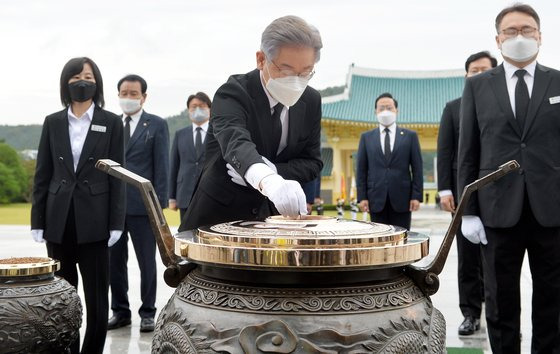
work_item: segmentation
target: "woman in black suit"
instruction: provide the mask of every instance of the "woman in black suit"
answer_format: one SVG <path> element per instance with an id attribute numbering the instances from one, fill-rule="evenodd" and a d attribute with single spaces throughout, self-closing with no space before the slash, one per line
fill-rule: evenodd
<path id="1" fill-rule="evenodd" d="M 38 152 L 34 184 L 31 217 L 32 236 L 36 242 L 46 242 L 48 256 L 61 261 L 61 270 L 56 273 L 77 288 L 78 282 L 77 263 L 82 277 L 87 313 L 87 325 L 81 353 L 102 353 L 106 337 L 108 313 L 109 257 L 109 247 L 117 241 L 123 229 L 124 219 L 124 188 L 122 182 L 95 168 L 96 160 L 107 158 L 122 163 L 123 159 L 123 126 L 118 116 L 102 109 L 104 105 L 102 77 L 96 64 L 89 57 L 72 58 L 63 68 L 60 81 L 60 96 L 65 109 L 47 116 L 44 122 Z M 79 338 L 71 346 L 71 353 L 79 353 Z"/>

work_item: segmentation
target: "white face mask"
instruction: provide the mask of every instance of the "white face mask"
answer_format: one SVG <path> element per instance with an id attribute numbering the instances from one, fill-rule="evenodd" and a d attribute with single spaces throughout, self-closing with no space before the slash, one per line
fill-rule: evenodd
<path id="1" fill-rule="evenodd" d="M 137 112 L 142 108 L 141 99 L 136 99 L 120 98 L 119 101 L 120 106 L 122 110 L 125 114 L 133 114 Z"/>
<path id="2" fill-rule="evenodd" d="M 273 79 L 269 73 L 269 79 L 266 85 L 267 90 L 273 98 L 287 107 L 293 106 L 299 99 L 305 90 L 309 80 L 301 78 L 298 76 L 291 76 Z"/>
<path id="3" fill-rule="evenodd" d="M 191 120 L 195 123 L 199 124 L 204 122 L 209 119 L 209 110 L 208 108 L 204 108 L 196 107 L 194 111 L 190 112 L 189 110 L 189 116 Z"/>
<path id="4" fill-rule="evenodd" d="M 396 120 L 396 113 L 388 110 L 386 110 L 377 114 L 377 118 L 379 123 L 384 126 L 387 127 L 393 124 Z"/>
<path id="5" fill-rule="evenodd" d="M 527 38 L 519 35 L 514 38 L 506 39 L 501 45 L 501 51 L 503 56 L 511 59 L 517 62 L 523 62 L 530 59 L 538 53 L 539 48 L 537 40 L 533 38 Z"/>

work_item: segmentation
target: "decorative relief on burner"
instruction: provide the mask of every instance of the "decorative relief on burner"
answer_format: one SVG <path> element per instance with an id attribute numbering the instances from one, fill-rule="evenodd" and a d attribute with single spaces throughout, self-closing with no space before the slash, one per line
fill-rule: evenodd
<path id="1" fill-rule="evenodd" d="M 397 308 L 410 305 L 424 298 L 422 293 L 409 278 L 402 277 L 393 283 L 376 286 L 371 286 L 351 288 L 317 289 L 291 289 L 257 288 L 242 286 L 235 286 L 209 281 L 191 273 L 186 277 L 190 280 L 182 282 L 176 291 L 176 295 L 182 300 L 196 305 L 226 310 L 252 312 L 292 313 L 296 312 L 325 313 L 382 311 L 391 308 Z"/>
<path id="2" fill-rule="evenodd" d="M 0 353 L 63 353 L 77 337 L 81 326 L 82 312 L 80 300 L 74 288 L 67 282 L 61 278 L 57 278 L 48 285 L 35 286 L 28 284 L 18 288 L 16 283 L 9 288 L 2 286 L 0 290 L 1 303 L 0 310 Z"/>
<path id="3" fill-rule="evenodd" d="M 445 323 L 439 312 L 432 312 L 434 317 L 424 311 L 417 314 L 416 319 L 401 317 L 397 320 L 379 321 L 380 317 L 372 318 L 372 323 L 386 322 L 385 326 L 376 326 L 348 332 L 343 328 L 324 328 L 319 321 L 307 324 L 304 331 L 297 325 L 298 321 L 292 322 L 280 319 L 273 319 L 262 323 L 262 316 L 252 318 L 253 323 L 243 326 L 236 326 L 234 318 L 230 323 L 220 323 L 220 330 L 212 322 L 190 322 L 187 317 L 188 311 L 181 311 L 169 303 L 159 318 L 152 344 L 152 353 L 291 353 L 295 354 L 314 353 L 327 354 L 348 353 L 443 353 L 445 348 L 445 328 Z M 434 323 L 438 326 L 438 332 L 434 331 Z"/>
<path id="4" fill-rule="evenodd" d="M 390 321 L 390 325 L 386 327 L 379 327 L 373 334 L 373 343 L 363 345 L 369 352 L 376 353 L 385 353 L 389 354 L 396 353 L 445 353 L 445 338 L 446 332 L 444 316 L 437 309 L 433 308 L 429 299 L 427 299 L 425 305 L 425 314 L 419 322 L 412 319 L 401 317 L 399 321 Z"/>
<path id="5" fill-rule="evenodd" d="M 36 285 L 26 286 L 22 284 L 18 284 L 18 286 L 0 286 L 0 298 L 6 297 L 25 296 L 37 294 L 43 294 L 57 292 L 68 287 L 68 285 L 63 282 L 59 281 L 54 281 L 44 285 Z"/>

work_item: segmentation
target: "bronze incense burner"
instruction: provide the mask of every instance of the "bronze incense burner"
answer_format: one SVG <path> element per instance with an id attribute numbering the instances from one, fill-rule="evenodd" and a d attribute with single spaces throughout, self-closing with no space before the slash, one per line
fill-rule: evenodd
<path id="1" fill-rule="evenodd" d="M 170 232 L 150 182 L 109 160 L 99 160 L 97 167 L 140 188 L 149 213 L 163 263 L 167 268 L 163 276 L 167 284 L 177 289 L 159 316 L 152 345 L 153 353 L 441 353 L 445 351 L 445 320 L 429 299 L 439 288 L 438 276 L 443 268 L 466 202 L 473 191 L 520 167 L 515 160 L 502 165 L 498 170 L 468 186 L 436 257 L 425 268 L 411 265 L 428 255 L 428 237 L 395 226 L 306 215 L 294 220 L 275 215 L 262 221 L 238 221 L 206 226 L 172 236 Z"/>
<path id="2" fill-rule="evenodd" d="M 0 353 L 63 353 L 78 336 L 82 318 L 82 309 L 80 301 L 75 289 L 65 280 L 54 275 L 60 266 L 60 262 L 47 258 L 9 258 L 0 260 Z"/>

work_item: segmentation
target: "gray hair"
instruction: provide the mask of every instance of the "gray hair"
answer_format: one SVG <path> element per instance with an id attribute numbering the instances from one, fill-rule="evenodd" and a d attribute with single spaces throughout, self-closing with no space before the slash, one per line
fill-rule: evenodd
<path id="1" fill-rule="evenodd" d="M 315 52 L 315 62 L 318 62 L 320 58 L 320 51 L 323 45 L 319 31 L 314 27 L 301 18 L 296 16 L 285 16 L 275 20 L 267 26 L 262 34 L 261 41 L 261 49 L 269 60 L 275 59 L 278 53 L 279 48 L 283 46 L 301 46 L 313 48 Z"/>

